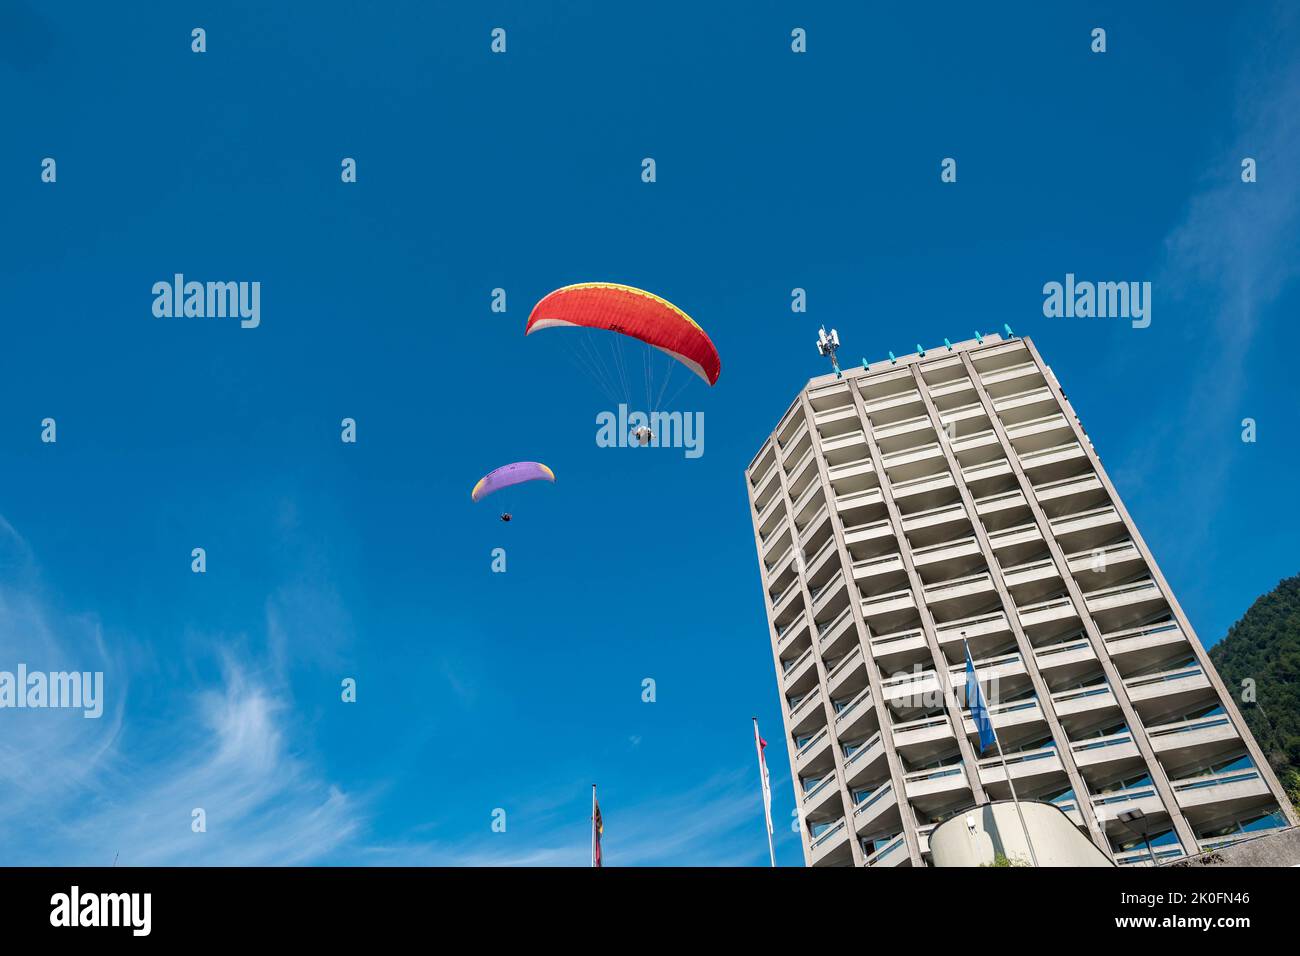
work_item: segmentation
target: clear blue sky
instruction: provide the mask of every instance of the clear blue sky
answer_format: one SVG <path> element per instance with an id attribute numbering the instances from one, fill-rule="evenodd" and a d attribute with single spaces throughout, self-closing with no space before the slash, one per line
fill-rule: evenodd
<path id="1" fill-rule="evenodd" d="M 0 3 L 0 75 L 6 106 L 0 164 L 0 667 L 105 670 L 108 712 L 97 722 L 64 712 L 0 711 L 0 862 L 19 863 L 472 862 L 587 863 L 590 783 L 601 784 L 608 863 L 766 863 L 749 717 L 758 714 L 771 747 L 780 862 L 801 862 L 742 470 L 805 379 L 824 371 L 812 345 L 819 322 L 836 325 L 852 359 L 1002 327 L 1032 336 L 1056 372 L 1201 637 L 1216 640 L 1258 595 L 1297 570 L 1295 325 L 1300 172 L 1300 29 L 1282 4 L 1013 4 L 998 8 L 712 3 L 311 4 L 50 4 Z M 596 448 L 594 416 L 611 403 L 567 362 L 556 340 L 521 335 L 530 304 L 553 287 L 594 277 L 648 287 L 674 300 L 709 330 L 724 359 L 717 388 L 686 388 L 677 407 L 706 413 L 705 455 Z M 173 275 L 262 282 L 262 326 L 151 316 L 151 285 Z M 1070 272 L 1097 280 L 1151 280 L 1154 323 L 1042 317 L 1042 287 Z M 515 458 L 546 461 L 560 481 L 519 491 L 509 527 L 468 495 L 481 473 Z M 1259 182 L 1240 183 L 1241 157 L 1259 159 Z M 489 550 L 506 546 L 509 572 L 491 574 Z M 359 183 L 339 182 L 341 158 L 357 158 Z M 508 53 L 489 53 L 489 30 L 508 30 Z M 339 442 L 342 417 L 358 420 L 358 444 Z M 1089 52 L 1092 27 L 1108 29 L 1108 53 Z M 192 27 L 206 27 L 209 53 L 190 53 Z M 958 183 L 940 184 L 939 162 L 957 158 Z M 207 548 L 208 573 L 190 573 L 191 548 Z M 789 311 L 793 287 L 808 289 L 808 314 Z M 358 680 L 358 703 L 339 702 L 342 678 Z M 790 52 L 791 28 L 808 30 L 808 53 Z M 488 311 L 493 287 L 507 289 L 508 313 Z M 58 420 L 57 445 L 39 442 L 44 417 Z M 57 184 L 38 181 L 45 156 L 58 160 Z M 192 808 L 206 809 L 208 833 L 190 833 Z M 1258 420 L 1258 442 L 1240 441 L 1242 418 Z M 658 183 L 640 182 L 645 156 L 657 160 Z M 506 833 L 490 832 L 494 808 L 507 811 Z M 657 702 L 641 702 L 644 677 L 657 681 Z"/>

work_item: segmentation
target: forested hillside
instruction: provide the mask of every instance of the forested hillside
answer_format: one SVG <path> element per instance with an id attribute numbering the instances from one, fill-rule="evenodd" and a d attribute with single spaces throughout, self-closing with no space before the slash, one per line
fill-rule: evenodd
<path id="1" fill-rule="evenodd" d="M 1256 600 L 1245 614 L 1209 652 L 1212 661 L 1237 701 L 1249 726 L 1295 804 L 1300 808 L 1300 575 L 1282 581 L 1274 590 Z M 1254 703 L 1242 699 L 1243 681 L 1254 679 Z"/>

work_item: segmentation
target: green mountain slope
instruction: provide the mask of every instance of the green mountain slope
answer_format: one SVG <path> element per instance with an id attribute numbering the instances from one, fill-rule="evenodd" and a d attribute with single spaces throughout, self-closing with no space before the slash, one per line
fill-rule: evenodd
<path id="1" fill-rule="evenodd" d="M 1225 638 L 1209 650 L 1209 656 L 1238 703 L 1251 730 L 1295 804 L 1300 808 L 1300 575 L 1281 581 L 1275 589 L 1256 600 L 1241 619 L 1230 628 Z M 1243 681 L 1254 680 L 1254 704 L 1243 698 Z"/>

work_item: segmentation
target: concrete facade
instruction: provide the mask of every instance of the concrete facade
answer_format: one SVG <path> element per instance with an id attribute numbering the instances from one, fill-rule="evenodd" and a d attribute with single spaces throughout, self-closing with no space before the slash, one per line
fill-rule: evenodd
<path id="1" fill-rule="evenodd" d="M 1030 340 L 989 337 L 811 380 L 752 459 L 746 479 L 807 865 L 928 865 L 930 831 L 954 814 L 1009 796 L 1008 771 L 1020 797 L 1055 803 L 1106 856 L 1121 865 L 1168 861 L 1296 823 L 1295 815 L 1118 495 L 1064 393 Z M 1007 759 L 982 753 L 964 701 L 963 636 L 969 643 Z"/>

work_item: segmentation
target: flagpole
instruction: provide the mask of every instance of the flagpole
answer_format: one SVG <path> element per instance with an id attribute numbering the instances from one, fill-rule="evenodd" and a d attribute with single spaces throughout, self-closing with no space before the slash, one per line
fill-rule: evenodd
<path id="1" fill-rule="evenodd" d="M 596 822 L 595 818 L 596 810 L 596 785 L 592 784 L 592 791 L 591 831 L 591 867 L 595 869 L 596 863 Z"/>
<path id="2" fill-rule="evenodd" d="M 770 787 L 765 765 L 765 760 L 756 717 L 752 717 L 754 730 L 756 747 L 760 769 L 760 782 L 765 814 L 765 826 L 769 846 L 770 866 L 774 868 L 776 864 L 775 860 L 773 836 L 770 812 Z"/>
<path id="3" fill-rule="evenodd" d="M 1012 798 L 1027 845 L 1033 867 L 1039 866 L 1030 833 L 1026 823 L 1011 775 L 1009 771 L 994 722 L 989 714 L 988 722 L 1003 771 L 1011 793 Z M 972 674 L 978 686 L 979 682 L 978 675 L 963 631 L 963 643 L 966 656 L 972 664 Z M 985 706 L 987 714 L 987 701 Z M 978 765 L 976 770 L 978 774 Z"/>

